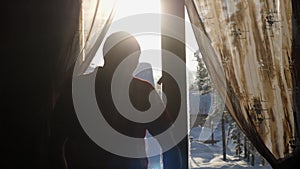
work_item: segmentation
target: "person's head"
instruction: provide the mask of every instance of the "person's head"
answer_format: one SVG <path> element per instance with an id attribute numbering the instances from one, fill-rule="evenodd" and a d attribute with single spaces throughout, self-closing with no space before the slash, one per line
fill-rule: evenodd
<path id="1" fill-rule="evenodd" d="M 125 58 L 130 60 L 130 62 L 126 62 L 130 64 L 131 65 L 125 66 L 129 69 L 123 71 L 128 71 L 133 72 L 136 67 L 138 63 L 140 52 L 141 54 L 140 47 L 137 41 L 133 36 L 126 32 L 120 31 L 122 32 L 117 32 L 110 35 L 106 40 L 103 47 L 104 65 L 104 67 L 107 67 L 111 69 L 115 69 Z"/>

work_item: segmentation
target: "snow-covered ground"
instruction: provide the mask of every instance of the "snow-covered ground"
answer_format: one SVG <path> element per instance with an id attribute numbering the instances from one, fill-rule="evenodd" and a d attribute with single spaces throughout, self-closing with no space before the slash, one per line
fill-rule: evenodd
<path id="1" fill-rule="evenodd" d="M 259 169 L 273 169 L 266 161 L 264 165 L 261 164 L 262 160 L 261 156 L 257 152 L 255 155 L 255 164 L 253 167 L 247 159 L 244 159 L 243 154 L 239 157 L 235 155 L 235 151 L 234 147 L 236 146 L 229 139 L 226 151 L 226 161 L 223 160 L 222 139 L 221 133 L 221 129 L 220 125 L 214 130 L 214 139 L 219 141 L 213 145 L 202 142 L 206 139 L 212 139 L 207 137 L 211 134 L 204 134 L 203 132 L 207 131 L 208 132 L 212 130 L 208 129 L 204 130 L 200 127 L 193 128 L 190 132 L 190 137 L 194 139 L 190 139 L 190 153 L 189 155 L 190 169 L 240 169 L 244 168 Z M 155 157 L 149 159 L 149 169 L 163 169 L 162 161 L 161 157 Z M 153 149 L 154 148 L 159 148 L 159 143 L 149 145 L 151 146 L 147 148 Z"/>
<path id="2" fill-rule="evenodd" d="M 219 125 L 214 132 L 214 136 L 215 140 L 219 140 L 220 141 L 213 145 L 209 144 L 206 144 L 202 142 L 204 138 L 199 138 L 203 128 L 199 127 L 193 128 L 189 134 L 194 138 L 190 142 L 190 168 L 195 169 L 211 169 L 220 168 L 224 169 L 231 168 L 238 169 L 242 168 L 265 169 L 270 169 L 272 168 L 266 161 L 264 166 L 261 165 L 261 157 L 257 153 L 255 160 L 255 166 L 251 166 L 250 162 L 243 158 L 243 154 L 240 158 L 235 155 L 233 142 L 228 141 L 226 157 L 228 159 L 224 162 L 223 158 L 222 143 L 221 128 Z M 205 130 L 208 131 L 210 130 Z"/>

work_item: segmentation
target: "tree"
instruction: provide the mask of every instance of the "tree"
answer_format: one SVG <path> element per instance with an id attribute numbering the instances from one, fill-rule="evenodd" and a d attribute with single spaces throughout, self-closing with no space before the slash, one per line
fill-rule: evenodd
<path id="1" fill-rule="evenodd" d="M 236 155 L 240 158 L 242 153 L 243 153 L 243 148 L 246 148 L 244 147 L 245 143 L 245 137 L 246 137 L 242 132 L 239 127 L 230 115 L 228 115 L 227 118 L 229 125 L 228 136 L 232 141 L 234 145 L 235 143 L 235 151 Z M 244 143 L 241 141 L 244 140 Z M 244 153 L 248 153 L 246 152 L 244 152 Z"/>
<path id="2" fill-rule="evenodd" d="M 231 124 L 232 129 L 231 127 L 230 138 L 234 141 L 232 142 L 236 145 L 235 146 L 236 155 L 240 158 L 241 153 L 243 152 L 242 147 L 243 149 L 243 142 L 242 144 L 241 139 L 243 135 L 243 134 L 239 128 L 236 123 L 235 123 Z"/>
<path id="3" fill-rule="evenodd" d="M 199 91 L 203 94 L 205 94 L 211 91 L 212 89 L 212 83 L 209 74 L 202 58 L 201 56 L 200 58 L 200 52 L 198 49 L 198 51 L 194 53 L 194 57 L 196 57 L 196 61 L 198 62 L 197 68 L 196 83 L 197 86 Z"/>

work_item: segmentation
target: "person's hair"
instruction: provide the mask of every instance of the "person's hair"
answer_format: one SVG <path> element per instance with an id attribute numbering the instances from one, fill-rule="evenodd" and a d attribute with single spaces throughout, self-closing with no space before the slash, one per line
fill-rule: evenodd
<path id="1" fill-rule="evenodd" d="M 118 32 L 116 32 L 110 35 L 106 40 L 103 47 L 103 54 L 105 63 L 107 63 L 113 60 L 115 63 L 116 61 L 120 62 L 130 54 L 135 53 L 133 52 L 138 52 L 140 51 L 140 47 L 136 39 L 130 34 L 126 32 L 122 31 Z"/>

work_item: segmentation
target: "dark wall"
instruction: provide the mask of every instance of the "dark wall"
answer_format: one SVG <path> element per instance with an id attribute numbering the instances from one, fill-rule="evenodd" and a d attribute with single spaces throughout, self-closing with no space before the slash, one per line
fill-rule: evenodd
<path id="1" fill-rule="evenodd" d="M 70 48 L 69 43 L 73 38 L 74 33 L 78 28 L 78 18 L 80 6 L 80 0 L 29 0 L 25 1 L 4 1 L 1 5 L 1 31 L 1 72 L 2 76 L 1 85 L 1 119 L 0 123 L 1 127 L 1 145 L 0 149 L 2 156 L 0 168 L 10 169 L 33 168 L 45 169 L 48 168 L 48 137 L 51 131 L 49 129 L 49 120 L 53 105 L 53 94 L 58 82 L 58 72 L 62 69 L 64 65 L 58 64 L 59 58 L 73 56 L 68 50 Z"/>
<path id="2" fill-rule="evenodd" d="M 292 56 L 294 63 L 293 70 L 293 83 L 294 87 L 293 94 L 294 99 L 295 111 L 296 123 L 298 123 L 299 125 L 296 126 L 298 138 L 300 140 L 300 111 L 300 99 L 299 95 L 300 73 L 300 57 L 299 59 L 300 51 L 300 2 L 296 0 L 294 0 L 292 1 L 293 5 L 293 14 L 292 19 L 293 28 L 292 26 L 293 31 L 292 48 Z"/>

